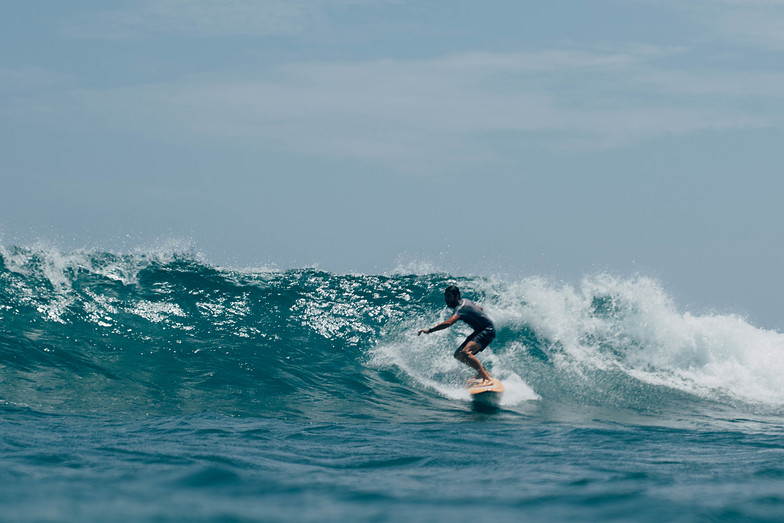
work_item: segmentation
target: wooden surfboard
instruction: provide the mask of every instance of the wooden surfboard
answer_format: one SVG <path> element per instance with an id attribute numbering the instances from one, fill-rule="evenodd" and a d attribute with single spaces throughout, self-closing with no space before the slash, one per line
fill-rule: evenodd
<path id="1" fill-rule="evenodd" d="M 504 389 L 503 385 L 498 379 L 492 378 L 489 382 L 473 378 L 468 380 L 467 388 L 470 395 L 471 395 L 472 401 L 493 406 L 497 406 L 500 402 Z"/>

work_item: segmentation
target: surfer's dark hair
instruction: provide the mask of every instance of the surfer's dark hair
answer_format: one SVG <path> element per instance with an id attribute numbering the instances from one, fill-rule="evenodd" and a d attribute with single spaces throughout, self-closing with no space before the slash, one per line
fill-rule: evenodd
<path id="1" fill-rule="evenodd" d="M 448 303 L 454 302 L 460 300 L 460 292 L 457 286 L 451 285 L 445 289 L 444 293 L 445 299 Z"/>

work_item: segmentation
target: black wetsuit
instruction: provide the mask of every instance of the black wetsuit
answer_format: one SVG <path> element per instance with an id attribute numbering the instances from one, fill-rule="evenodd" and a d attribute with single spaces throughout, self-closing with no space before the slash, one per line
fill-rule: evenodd
<path id="1" fill-rule="evenodd" d="M 495 337 L 495 328 L 493 323 L 483 310 L 475 303 L 466 299 L 461 299 L 455 308 L 453 313 L 461 320 L 465 322 L 475 330 L 460 346 L 456 352 L 459 353 L 470 342 L 474 340 L 480 347 L 479 353 L 483 350 L 492 342 Z"/>

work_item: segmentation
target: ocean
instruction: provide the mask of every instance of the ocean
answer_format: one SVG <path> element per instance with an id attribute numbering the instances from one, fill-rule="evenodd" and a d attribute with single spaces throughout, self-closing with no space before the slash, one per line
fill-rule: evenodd
<path id="1" fill-rule="evenodd" d="M 389 274 L 336 274 L 312 268 L 290 270 L 221 268 L 190 252 L 137 252 L 128 254 L 0 245 L 0 521 L 784 521 L 784 334 L 755 327 L 739 316 L 681 311 L 659 282 L 645 277 L 621 278 L 599 273 L 572 284 L 541 278 L 466 277 L 433 271 L 398 270 Z M 507 388 L 500 406 L 494 410 L 473 405 L 463 385 L 472 372 L 451 356 L 469 330 L 461 325 L 424 337 L 416 333 L 449 317 L 442 291 L 449 283 L 460 286 L 463 296 L 482 304 L 497 326 L 498 337 L 478 358 Z"/>

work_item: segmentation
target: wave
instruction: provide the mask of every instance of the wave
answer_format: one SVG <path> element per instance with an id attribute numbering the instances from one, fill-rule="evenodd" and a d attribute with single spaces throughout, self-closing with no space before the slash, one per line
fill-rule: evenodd
<path id="1" fill-rule="evenodd" d="M 604 275 L 588 277 L 576 286 L 535 278 L 512 281 L 428 272 L 375 275 L 337 275 L 311 268 L 288 270 L 219 268 L 188 252 L 146 252 L 122 255 L 98 252 L 0 246 L 0 401 L 44 411 L 164 413 L 204 411 L 317 420 L 352 419 L 405 419 L 465 408 L 467 397 L 462 385 L 470 372 L 451 356 L 467 332 L 462 326 L 419 338 L 416 331 L 444 320 L 443 287 L 456 282 L 466 296 L 481 302 L 498 326 L 498 337 L 480 357 L 506 385 L 504 408 L 543 402 L 566 402 L 654 412 L 666 406 L 706 402 L 754 411 L 781 412 L 784 407 L 784 334 L 762 330 L 733 315 L 696 315 L 680 312 L 658 283 L 645 277 L 622 279 Z"/>

